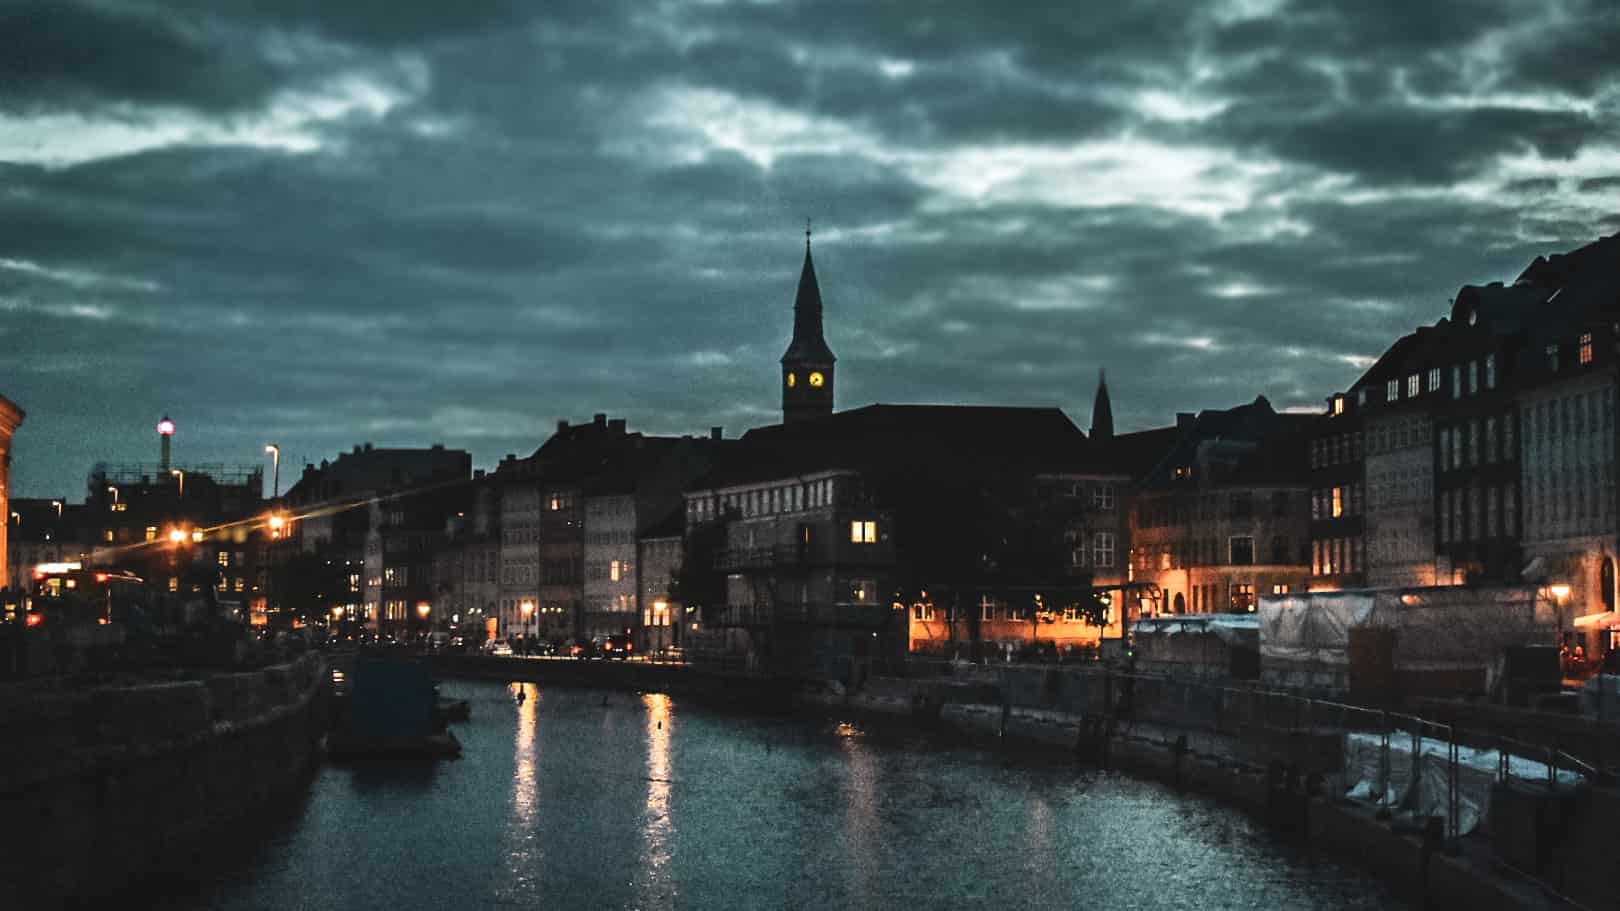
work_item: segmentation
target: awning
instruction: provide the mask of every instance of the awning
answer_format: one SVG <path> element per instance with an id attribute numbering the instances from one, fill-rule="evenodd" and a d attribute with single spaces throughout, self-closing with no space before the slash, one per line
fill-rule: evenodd
<path id="1" fill-rule="evenodd" d="M 1574 619 L 1573 624 L 1576 628 L 1589 629 L 1602 629 L 1620 626 L 1620 613 L 1605 611 L 1581 616 Z"/>

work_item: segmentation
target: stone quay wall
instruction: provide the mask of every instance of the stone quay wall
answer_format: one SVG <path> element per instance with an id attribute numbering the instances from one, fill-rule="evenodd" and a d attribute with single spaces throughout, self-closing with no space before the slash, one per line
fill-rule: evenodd
<path id="1" fill-rule="evenodd" d="M 40 680 L 0 688 L 0 884 L 16 890 L 21 908 L 90 906 L 136 883 L 195 877 L 194 854 L 201 847 L 239 838 L 251 843 L 253 817 L 302 789 L 318 759 L 329 687 L 325 661 L 312 653 L 288 663 L 250 672 L 213 674 L 204 678 L 87 689 L 57 687 Z"/>

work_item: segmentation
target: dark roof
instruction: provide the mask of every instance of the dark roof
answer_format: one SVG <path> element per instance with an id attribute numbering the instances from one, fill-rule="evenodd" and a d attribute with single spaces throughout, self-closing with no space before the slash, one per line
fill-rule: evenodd
<path id="1" fill-rule="evenodd" d="M 781 359 L 781 363 L 798 362 L 832 364 L 836 359 L 825 341 L 823 331 L 823 306 L 807 237 L 805 256 L 794 304 L 794 330 L 789 346 Z"/>
<path id="2" fill-rule="evenodd" d="M 977 471 L 1006 468 L 1039 472 L 1096 471 L 1101 464 L 1085 436 L 1061 410 L 1054 408 L 940 405 L 894 405 L 876 404 L 815 419 L 751 429 L 693 488 L 719 487 L 830 470 L 865 470 L 927 465 L 930 470 Z"/>
<path id="3" fill-rule="evenodd" d="M 285 497 L 291 502 L 312 502 L 385 490 L 396 490 L 437 482 L 463 480 L 471 477 L 471 455 L 464 450 L 435 446 L 431 448 L 374 448 L 367 444 L 339 455 L 336 460 L 322 463 L 320 467 L 306 466 L 300 479 L 287 490 Z"/>
<path id="4" fill-rule="evenodd" d="M 1182 417 L 1177 426 L 1119 436 L 1120 451 L 1113 456 L 1118 461 L 1131 459 L 1133 477 L 1147 487 L 1169 486 L 1173 481 L 1172 468 L 1183 465 L 1194 466 L 1212 459 L 1211 447 L 1218 447 L 1222 465 L 1217 477 L 1198 478 L 1203 484 L 1268 483 L 1304 478 L 1307 435 L 1323 416 L 1276 412 L 1263 395 L 1251 403 L 1226 409 L 1213 409 Z"/>
<path id="5" fill-rule="evenodd" d="M 1097 441 L 1104 462 L 1114 470 L 1130 475 L 1133 480 L 1142 476 L 1160 461 L 1181 435 L 1179 427 L 1171 426 L 1117 435 L 1108 441 Z"/>

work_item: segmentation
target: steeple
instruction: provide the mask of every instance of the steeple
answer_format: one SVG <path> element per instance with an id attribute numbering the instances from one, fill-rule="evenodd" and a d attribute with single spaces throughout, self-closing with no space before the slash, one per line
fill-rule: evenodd
<path id="1" fill-rule="evenodd" d="M 794 330 L 790 344 L 782 359 L 784 365 L 790 360 L 807 360 L 822 364 L 830 364 L 836 360 L 825 340 L 823 332 L 823 305 L 812 258 L 810 242 L 811 231 L 806 227 L 806 250 L 794 305 Z"/>
<path id="2" fill-rule="evenodd" d="M 1101 441 L 1111 439 L 1114 433 L 1111 405 L 1106 380 L 1105 370 L 1099 369 L 1099 380 L 1092 411 L 1092 421 L 1090 435 L 1093 440 Z"/>
<path id="3" fill-rule="evenodd" d="M 833 407 L 835 357 L 826 342 L 823 332 L 823 306 L 810 248 L 811 232 L 807 221 L 805 255 L 794 304 L 794 321 L 792 338 L 781 360 L 783 415 L 785 423 L 828 415 Z"/>

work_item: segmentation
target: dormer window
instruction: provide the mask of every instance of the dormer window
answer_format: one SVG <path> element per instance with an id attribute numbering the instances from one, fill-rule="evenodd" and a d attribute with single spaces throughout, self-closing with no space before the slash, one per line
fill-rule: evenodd
<path id="1" fill-rule="evenodd" d="M 1386 384 L 1386 401 L 1391 402 L 1397 401 L 1399 397 L 1399 379 L 1389 379 Z"/>
<path id="2" fill-rule="evenodd" d="M 1343 414 L 1345 409 L 1345 401 L 1343 395 L 1335 395 L 1332 400 L 1332 414 L 1337 415 Z"/>

